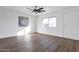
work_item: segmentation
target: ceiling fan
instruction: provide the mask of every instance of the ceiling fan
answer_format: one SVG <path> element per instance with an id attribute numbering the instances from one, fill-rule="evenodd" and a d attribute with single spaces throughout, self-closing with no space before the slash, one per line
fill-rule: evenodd
<path id="1" fill-rule="evenodd" d="M 44 12 L 46 12 L 43 7 L 36 6 L 35 5 L 33 9 L 29 8 L 25 8 L 31 10 L 32 12 L 36 14 Z"/>

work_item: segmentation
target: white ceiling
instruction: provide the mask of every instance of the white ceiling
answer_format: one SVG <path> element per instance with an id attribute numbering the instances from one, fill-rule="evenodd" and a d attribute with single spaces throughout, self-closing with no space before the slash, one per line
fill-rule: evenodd
<path id="1" fill-rule="evenodd" d="M 32 15 L 36 15 L 30 10 L 25 8 L 29 8 L 33 9 L 33 6 L 3 6 L 3 7 L 17 11 L 24 13 L 31 14 Z M 42 14 L 54 12 L 61 10 L 67 9 L 72 7 L 74 6 L 39 6 L 41 7 L 45 7 L 43 8 L 47 11 L 43 13 L 39 13 Z M 38 15 L 39 15 L 39 14 L 38 13 Z"/>

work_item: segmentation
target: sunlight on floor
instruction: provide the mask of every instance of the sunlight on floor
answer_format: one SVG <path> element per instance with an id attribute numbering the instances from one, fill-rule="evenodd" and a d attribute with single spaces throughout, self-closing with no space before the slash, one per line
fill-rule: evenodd
<path id="1" fill-rule="evenodd" d="M 25 28 L 20 31 L 17 32 L 17 36 L 26 35 L 29 33 L 30 33 L 30 26 L 29 26 Z"/>
<path id="2" fill-rule="evenodd" d="M 29 26 L 25 28 L 18 32 L 17 33 L 18 38 L 19 36 L 23 36 L 23 39 L 27 42 L 31 43 L 31 39 L 30 30 L 30 26 Z"/>
<path id="3" fill-rule="evenodd" d="M 18 36 L 24 35 L 24 29 L 23 29 L 17 33 L 17 37 Z"/>

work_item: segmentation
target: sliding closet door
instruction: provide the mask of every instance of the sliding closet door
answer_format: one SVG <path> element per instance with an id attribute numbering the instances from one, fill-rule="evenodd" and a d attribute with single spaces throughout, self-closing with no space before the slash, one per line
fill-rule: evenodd
<path id="1" fill-rule="evenodd" d="M 71 11 L 73 12 L 68 12 L 64 13 L 64 37 L 75 39 L 79 40 L 79 11 Z"/>

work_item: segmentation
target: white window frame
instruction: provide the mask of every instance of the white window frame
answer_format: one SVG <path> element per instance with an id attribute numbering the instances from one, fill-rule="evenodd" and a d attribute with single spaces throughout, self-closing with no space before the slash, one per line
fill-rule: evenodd
<path id="1" fill-rule="evenodd" d="M 57 18 L 55 17 L 57 16 L 53 16 L 51 17 L 43 18 L 43 22 L 44 26 L 51 28 L 52 27 L 56 27 L 56 22 Z M 50 22 L 49 24 L 50 18 L 56 18 L 54 21 L 55 21 L 55 22 L 51 22 L 53 23 L 53 26 L 50 26 Z M 48 19 L 48 20 L 47 24 L 44 23 L 44 19 Z"/>

